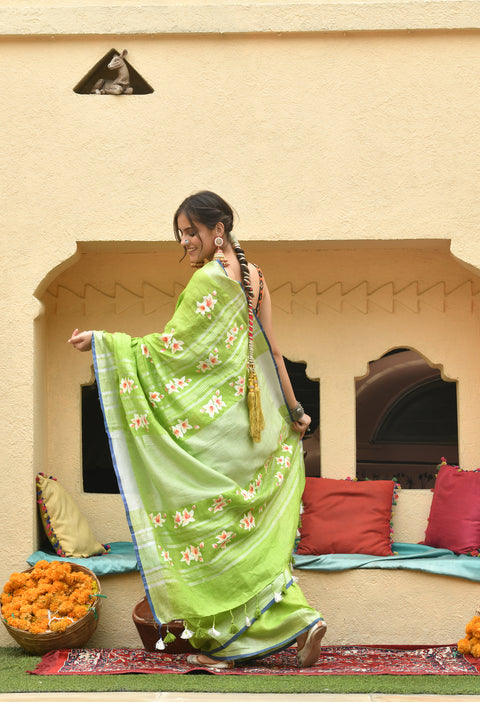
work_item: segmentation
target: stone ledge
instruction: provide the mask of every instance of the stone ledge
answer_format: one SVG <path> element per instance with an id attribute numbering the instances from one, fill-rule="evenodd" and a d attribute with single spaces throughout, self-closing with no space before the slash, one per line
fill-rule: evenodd
<path id="1" fill-rule="evenodd" d="M 0 36 L 65 36 L 190 34 L 303 33 L 386 31 L 471 30 L 480 29 L 480 0 L 391 0 L 382 2 L 364 0 L 340 2 L 280 2 L 264 4 L 233 2 L 229 3 L 201 5 L 189 3 L 179 5 L 159 4 L 139 4 L 132 7 L 127 4 L 107 5 L 55 5 L 40 7 L 0 6 Z"/>
<path id="2" fill-rule="evenodd" d="M 294 573 L 309 604 L 323 614 L 328 626 L 325 644 L 330 645 L 362 644 L 371 645 L 443 645 L 455 643 L 464 635 L 465 626 L 474 614 L 479 602 L 478 582 L 415 571 L 361 569 L 338 572 L 322 572 L 296 569 Z"/>

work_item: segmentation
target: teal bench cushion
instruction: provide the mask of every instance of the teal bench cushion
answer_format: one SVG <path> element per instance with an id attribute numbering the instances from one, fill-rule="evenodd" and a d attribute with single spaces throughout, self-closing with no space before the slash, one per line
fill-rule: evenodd
<path id="1" fill-rule="evenodd" d="M 34 553 L 27 559 L 27 563 L 32 566 L 40 560 L 53 561 L 59 560 L 78 564 L 87 567 L 98 576 L 118 574 L 134 571 L 138 569 L 133 543 L 129 542 L 114 542 L 106 545 L 110 547 L 108 553 L 97 556 L 92 556 L 84 558 L 68 557 L 62 557 L 52 552 L 39 550 Z"/>
<path id="2" fill-rule="evenodd" d="M 358 568 L 362 569 L 398 569 L 415 570 L 435 574 L 462 578 L 474 581 L 480 581 L 480 557 L 474 557 L 466 555 L 457 555 L 446 549 L 440 549 L 418 544 L 394 542 L 393 547 L 394 556 L 373 556 L 362 554 L 328 554 L 319 556 L 294 554 L 294 568 L 330 572 L 335 572 Z"/>

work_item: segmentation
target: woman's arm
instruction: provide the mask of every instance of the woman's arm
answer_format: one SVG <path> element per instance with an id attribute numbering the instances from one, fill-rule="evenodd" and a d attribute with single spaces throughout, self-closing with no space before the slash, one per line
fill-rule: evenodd
<path id="1" fill-rule="evenodd" d="M 93 331 L 86 331 L 80 332 L 76 328 L 68 341 L 74 348 L 80 351 L 87 351 L 91 350 L 92 344 L 92 339 Z"/>
<path id="2" fill-rule="evenodd" d="M 274 335 L 272 321 L 271 304 L 271 300 L 267 285 L 264 283 L 263 299 L 259 311 L 258 316 L 269 342 L 278 370 L 283 391 L 290 411 L 294 411 L 299 406 L 281 353 Z M 302 416 L 292 423 L 292 428 L 303 437 L 311 422 L 311 417 L 304 413 Z"/>

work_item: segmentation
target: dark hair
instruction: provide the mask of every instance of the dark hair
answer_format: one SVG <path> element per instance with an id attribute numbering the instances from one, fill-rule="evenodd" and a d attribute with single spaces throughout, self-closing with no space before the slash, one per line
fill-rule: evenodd
<path id="1" fill-rule="evenodd" d="M 178 226 L 178 218 L 183 212 L 192 225 L 193 220 L 202 224 L 212 230 L 218 223 L 222 222 L 228 239 L 232 242 L 231 233 L 233 227 L 234 213 L 232 208 L 223 198 L 211 191 L 200 191 L 186 198 L 176 210 L 173 220 L 174 237 L 180 242 L 181 236 Z M 244 288 L 250 301 L 253 300 L 253 290 L 250 279 L 248 264 L 244 252 L 235 239 L 232 244 L 240 265 Z"/>
<path id="2" fill-rule="evenodd" d="M 214 229 L 219 222 L 223 223 L 226 235 L 229 236 L 233 227 L 234 213 L 232 208 L 225 200 L 215 193 L 208 191 L 201 191 L 186 198 L 178 208 L 174 215 L 173 221 L 174 235 L 178 242 L 182 239 L 178 227 L 178 218 L 182 213 L 186 215 L 190 222 L 195 221 L 206 226 L 210 229 Z"/>

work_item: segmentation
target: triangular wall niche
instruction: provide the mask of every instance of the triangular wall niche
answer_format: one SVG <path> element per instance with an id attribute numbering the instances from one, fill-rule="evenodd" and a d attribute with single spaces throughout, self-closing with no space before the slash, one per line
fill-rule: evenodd
<path id="1" fill-rule="evenodd" d="M 76 94 L 96 94 L 95 87 L 105 81 L 114 81 L 119 74 L 118 69 L 111 69 L 107 67 L 115 56 L 121 56 L 127 52 L 120 52 L 115 49 L 111 49 L 102 59 L 98 61 L 82 79 L 77 84 L 73 89 Z M 129 73 L 129 90 L 121 94 L 149 94 L 154 92 L 153 89 L 123 56 L 123 61 Z"/>

